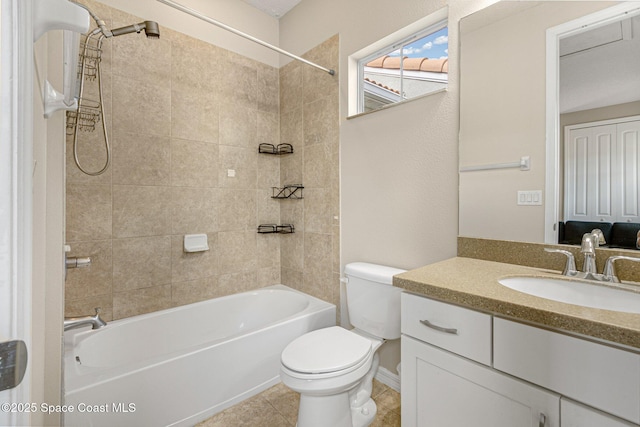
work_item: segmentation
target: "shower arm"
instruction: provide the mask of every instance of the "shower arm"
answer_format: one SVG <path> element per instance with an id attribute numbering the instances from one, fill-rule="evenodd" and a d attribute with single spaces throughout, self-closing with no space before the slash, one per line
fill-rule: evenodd
<path id="1" fill-rule="evenodd" d="M 206 16 L 200 13 L 195 10 L 170 0 L 157 0 L 157 1 L 198 18 L 204 21 L 224 29 L 277 52 L 307 64 L 323 71 L 331 75 L 335 75 L 335 71 L 324 67 L 307 60 L 261 40 L 238 30 L 212 18 Z"/>

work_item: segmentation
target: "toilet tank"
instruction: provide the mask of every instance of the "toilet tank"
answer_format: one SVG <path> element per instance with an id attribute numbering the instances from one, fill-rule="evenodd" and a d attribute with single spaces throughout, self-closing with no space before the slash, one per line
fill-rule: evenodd
<path id="1" fill-rule="evenodd" d="M 376 337 L 387 339 L 396 339 L 400 337 L 400 296 L 402 289 L 392 286 L 392 276 L 406 271 L 397 268 L 361 262 L 357 262 L 345 265 L 347 305 L 350 323 L 356 328 Z"/>

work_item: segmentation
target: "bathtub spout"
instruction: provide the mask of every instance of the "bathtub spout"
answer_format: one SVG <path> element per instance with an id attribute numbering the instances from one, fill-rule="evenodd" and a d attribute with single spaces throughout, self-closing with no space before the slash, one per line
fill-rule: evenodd
<path id="1" fill-rule="evenodd" d="M 101 319 L 99 315 L 101 309 L 95 308 L 96 314 L 93 316 L 75 317 L 69 318 L 65 318 L 64 323 L 64 331 L 81 327 L 88 325 L 92 325 L 92 329 L 98 329 L 103 327 L 107 325 L 105 321 Z"/>

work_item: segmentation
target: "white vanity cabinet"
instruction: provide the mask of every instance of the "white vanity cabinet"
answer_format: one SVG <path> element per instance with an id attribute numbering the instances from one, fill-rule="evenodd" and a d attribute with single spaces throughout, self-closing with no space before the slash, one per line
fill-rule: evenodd
<path id="1" fill-rule="evenodd" d="M 640 354 L 491 316 L 487 314 L 407 293 L 402 293 L 402 425 L 410 427 L 619 427 L 639 426 L 640 412 Z"/>

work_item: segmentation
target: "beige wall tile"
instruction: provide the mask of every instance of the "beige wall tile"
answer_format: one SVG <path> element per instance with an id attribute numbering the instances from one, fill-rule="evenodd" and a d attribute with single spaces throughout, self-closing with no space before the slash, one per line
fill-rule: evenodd
<path id="1" fill-rule="evenodd" d="M 322 143 L 333 143 L 339 139 L 338 126 L 339 118 L 337 105 L 337 101 L 331 97 L 327 96 L 304 105 L 303 115 L 304 137 L 304 142 L 306 146 Z"/>
<path id="2" fill-rule="evenodd" d="M 219 189 L 211 188 L 172 187 L 171 192 L 171 212 L 172 230 L 173 234 L 195 234 L 215 232 L 219 230 L 219 211 L 218 206 L 220 198 Z M 168 204 L 163 207 L 168 211 Z"/>
<path id="3" fill-rule="evenodd" d="M 113 76 L 113 122 L 117 124 L 117 129 L 122 132 L 170 137 L 171 90 L 168 86 L 156 84 L 144 81 L 139 81 L 128 77 Z"/>
<path id="4" fill-rule="evenodd" d="M 260 237 L 254 229 L 250 231 L 226 231 L 218 233 L 218 241 L 221 248 L 225 249 L 219 253 L 219 258 L 220 274 L 227 274 L 248 271 L 254 271 L 257 267 L 257 237 Z"/>
<path id="5" fill-rule="evenodd" d="M 219 59 L 223 61 L 221 64 L 222 70 L 233 70 L 233 72 L 221 72 L 221 91 L 223 96 L 222 101 L 225 106 L 232 104 L 253 109 L 257 109 L 257 72 L 258 62 L 229 51 L 225 51 L 224 57 Z"/>
<path id="6" fill-rule="evenodd" d="M 332 238 L 332 234 L 323 234 L 306 232 L 304 238 L 304 246 L 305 250 L 304 257 L 304 263 L 305 273 L 316 274 L 323 274 L 327 272 L 331 273 Z"/>
<path id="7" fill-rule="evenodd" d="M 256 287 L 259 288 L 281 283 L 281 270 L 279 266 L 275 267 L 269 267 L 259 268 L 257 272 L 257 278 Z"/>
<path id="8" fill-rule="evenodd" d="M 110 38 L 113 51 L 113 74 L 127 77 L 139 81 L 168 86 L 171 78 L 171 42 L 164 37 L 157 39 L 148 39 L 142 31 L 139 35 L 134 33 Z M 131 21 L 122 25 L 131 25 L 137 21 Z"/>
<path id="9" fill-rule="evenodd" d="M 116 185 L 113 188 L 113 237 L 118 238 L 165 235 L 171 233 L 171 218 L 169 209 L 171 198 L 171 189 L 167 187 Z"/>
<path id="10" fill-rule="evenodd" d="M 280 113 L 282 114 L 302 107 L 303 99 L 303 80 L 302 67 L 300 63 L 293 61 L 281 68 L 280 73 Z"/>
<path id="11" fill-rule="evenodd" d="M 255 269 L 244 271 L 233 273 L 219 275 L 219 296 L 222 296 L 249 291 L 258 288 L 257 281 L 257 273 Z"/>
<path id="12" fill-rule="evenodd" d="M 179 35 L 172 40 L 171 61 L 172 85 L 180 90 L 187 88 L 216 93 L 220 90 L 219 76 L 221 72 L 221 65 L 217 58 L 224 55 L 224 50 L 218 47 L 182 34 L 176 33 Z"/>
<path id="13" fill-rule="evenodd" d="M 171 279 L 172 283 L 191 281 L 208 277 L 212 277 L 218 275 L 218 255 L 219 247 L 217 239 L 217 233 L 207 233 L 209 251 L 187 253 L 184 250 L 184 235 L 172 236 L 172 246 L 171 250 L 172 254 L 171 263 Z"/>
<path id="14" fill-rule="evenodd" d="M 248 189 L 255 189 L 257 184 L 257 146 L 248 148 L 221 145 L 219 148 L 219 186 L 225 188 Z M 235 170 L 235 177 L 228 177 L 228 170 Z"/>
<path id="15" fill-rule="evenodd" d="M 110 186 L 98 185 L 96 186 L 69 184 L 66 190 L 66 241 L 69 242 L 110 239 L 112 235 L 112 192 Z"/>
<path id="16" fill-rule="evenodd" d="M 111 170 L 113 171 L 113 184 L 142 185 L 170 185 L 171 154 L 169 137 L 164 137 L 116 132 L 111 138 L 113 157 Z"/>
<path id="17" fill-rule="evenodd" d="M 75 257 L 83 258 L 88 256 L 91 260 L 91 265 L 88 267 L 68 269 L 65 284 L 65 298 L 72 300 L 103 295 L 111 295 L 112 291 L 112 249 L 111 240 L 100 240 L 102 241 L 80 242 L 76 242 L 71 245 L 71 251 L 66 255 L 70 258 Z"/>
<path id="18" fill-rule="evenodd" d="M 321 188 L 305 188 L 305 197 L 304 228 L 305 232 L 318 233 L 326 234 L 331 232 L 333 222 L 334 206 L 331 205 L 331 195 L 329 189 Z"/>
<path id="19" fill-rule="evenodd" d="M 171 186 L 178 186 L 203 187 L 217 187 L 218 177 L 218 145 L 205 142 L 192 141 L 179 139 L 171 139 Z"/>
<path id="20" fill-rule="evenodd" d="M 332 170 L 331 165 L 332 156 L 330 147 L 326 144 L 314 144 L 316 145 L 306 146 L 304 150 L 304 181 L 305 187 L 325 188 L 330 186 L 330 178 Z"/>
<path id="21" fill-rule="evenodd" d="M 113 299 L 113 318 L 114 320 L 133 316 L 166 309 L 171 307 L 171 285 L 157 286 L 121 292 L 114 292 Z"/>
<path id="22" fill-rule="evenodd" d="M 272 197 L 273 191 L 271 187 L 267 189 L 260 189 L 256 191 L 257 205 L 257 223 L 253 223 L 255 227 L 257 224 L 280 223 L 280 203 L 286 203 L 286 200 L 274 199 Z"/>
<path id="23" fill-rule="evenodd" d="M 91 132 L 82 131 L 78 130 L 78 141 L 77 146 L 78 160 L 82 168 L 87 172 L 94 173 L 103 169 L 107 160 L 107 153 L 104 141 L 104 135 L 100 124 L 98 124 L 95 131 Z M 112 167 L 107 168 L 105 172 L 100 175 L 94 176 L 87 175 L 81 171 L 75 164 L 73 150 L 73 135 L 66 135 L 66 180 L 67 184 L 103 185 L 111 185 L 112 179 Z M 108 134 L 111 138 L 111 132 L 108 128 Z"/>
<path id="24" fill-rule="evenodd" d="M 171 283 L 171 236 L 159 236 L 157 237 L 148 237 L 121 239 L 113 239 L 113 286 L 114 292 L 119 292 Z"/>
<path id="25" fill-rule="evenodd" d="M 302 270 L 293 269 L 289 268 L 284 268 L 284 266 L 281 270 L 281 283 L 289 287 L 302 291 L 303 281 L 303 274 Z"/>
<path id="26" fill-rule="evenodd" d="M 304 233 L 298 230 L 296 233 L 289 235 L 285 235 L 281 236 L 281 264 L 283 269 L 288 269 L 302 271 L 304 268 Z"/>
<path id="27" fill-rule="evenodd" d="M 65 296 L 65 317 L 80 317 L 89 315 L 93 316 L 95 313 L 95 308 L 100 308 L 100 317 L 106 322 L 113 320 L 113 298 L 111 293 L 102 295 L 94 296 L 89 296 L 77 299 L 67 299 Z"/>
<path id="28" fill-rule="evenodd" d="M 266 112 L 257 110 L 257 130 L 256 147 L 258 143 L 269 143 L 275 145 L 280 144 L 280 134 L 279 129 L 280 125 L 279 120 L 279 114 L 276 112 Z"/>
<path id="29" fill-rule="evenodd" d="M 226 145 L 249 148 L 257 152 L 257 133 L 258 113 L 255 108 L 234 104 L 228 104 L 220 112 L 220 135 L 219 144 Z"/>
<path id="30" fill-rule="evenodd" d="M 179 306 L 189 304 L 214 298 L 221 296 L 217 275 L 204 278 L 182 282 L 174 282 L 172 285 L 172 306 Z"/>
<path id="31" fill-rule="evenodd" d="M 279 70 L 264 64 L 259 63 L 257 66 L 257 107 L 258 111 L 262 111 L 277 114 L 279 113 Z"/>
<path id="32" fill-rule="evenodd" d="M 215 92 L 205 91 L 197 88 L 189 87 L 172 87 L 171 92 L 171 102 L 170 107 L 171 119 L 170 124 L 172 137 L 196 141 L 204 141 L 213 143 L 217 143 L 219 139 L 219 116 L 220 112 L 219 99 Z"/>
<path id="33" fill-rule="evenodd" d="M 220 230 L 231 231 L 246 231 L 248 230 L 255 231 L 257 226 L 257 190 L 227 189 L 220 189 L 219 210 Z"/>
<path id="34" fill-rule="evenodd" d="M 280 267 L 281 249 L 280 251 L 281 239 L 290 237 L 290 235 L 266 234 L 260 234 L 257 238 L 258 267 L 263 268 Z"/>

